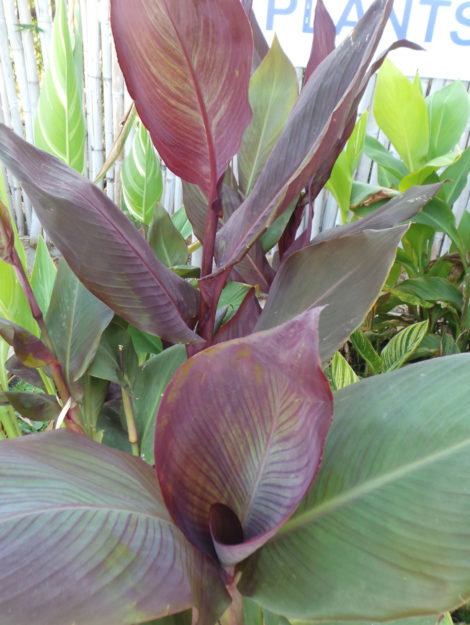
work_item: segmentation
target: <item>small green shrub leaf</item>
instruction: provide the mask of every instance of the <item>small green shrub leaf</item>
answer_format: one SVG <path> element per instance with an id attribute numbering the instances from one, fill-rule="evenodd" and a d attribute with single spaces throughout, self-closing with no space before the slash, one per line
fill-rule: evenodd
<path id="1" fill-rule="evenodd" d="M 428 320 L 422 322 L 416 323 L 402 330 L 395 335 L 391 339 L 384 348 L 381 353 L 385 371 L 391 371 L 400 367 L 410 358 L 419 346 L 427 332 L 428 328 Z"/>

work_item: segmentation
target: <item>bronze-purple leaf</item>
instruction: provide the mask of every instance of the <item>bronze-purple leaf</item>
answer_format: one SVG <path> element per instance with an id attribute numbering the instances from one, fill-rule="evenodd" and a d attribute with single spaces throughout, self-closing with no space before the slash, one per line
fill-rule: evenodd
<path id="1" fill-rule="evenodd" d="M 307 65 L 303 82 L 307 82 L 309 78 L 316 68 L 321 62 L 335 47 L 336 30 L 335 25 L 328 12 L 322 0 L 317 0 L 314 18 L 314 32 L 311 53 Z"/>
<path id="2" fill-rule="evenodd" d="M 200 625 L 213 625 L 224 609 L 229 599 L 217 569 L 211 561 L 192 546 L 175 526 L 165 508 L 153 469 L 140 459 L 96 443 L 83 436 L 60 430 L 0 442 L 0 551 L 2 555 L 0 570 L 0 612 L 2 625 L 63 625 L 67 623 L 81 625 L 125 625 L 147 621 L 200 604 Z"/>
<path id="3" fill-rule="evenodd" d="M 328 178 L 330 171 L 348 136 L 346 130 L 350 128 L 361 96 L 366 86 L 364 75 L 371 62 L 392 7 L 392 0 L 376 0 L 358 23 L 352 36 L 345 40 L 321 63 L 305 85 L 289 116 L 281 134 L 250 194 L 232 218 L 222 227 L 217 236 L 217 261 L 219 267 L 225 268 L 239 261 L 253 243 L 299 193 L 313 177 L 317 194 Z"/>
<path id="4" fill-rule="evenodd" d="M 216 197 L 217 182 L 240 145 L 242 135 L 252 116 L 248 101 L 248 87 L 253 55 L 253 39 L 249 20 L 239 0 L 155 0 L 151 2 L 144 0 L 111 0 L 112 27 L 119 61 L 130 93 L 135 101 L 137 110 L 162 158 L 171 170 L 183 179 L 199 185 L 212 204 Z"/>
<path id="5" fill-rule="evenodd" d="M 94 185 L 75 171 L 51 155 L 32 146 L 16 135 L 4 125 L 0 125 L 0 158 L 20 181 L 30 198 L 40 220 L 51 239 L 66 259 L 69 266 L 87 289 L 122 317 L 142 330 L 160 336 L 168 341 L 185 343 L 198 342 L 199 338 L 189 327 L 197 316 L 198 296 L 197 290 L 172 272 L 157 259 L 146 241 L 115 204 Z"/>
<path id="6" fill-rule="evenodd" d="M 57 362 L 56 358 L 41 340 L 25 329 L 12 322 L 0 317 L 0 335 L 6 342 L 12 346 L 18 359 L 24 364 L 30 367 L 42 367 Z"/>
<path id="7" fill-rule="evenodd" d="M 155 445 L 156 468 L 166 504 L 177 525 L 193 544 L 212 557 L 218 556 L 224 564 L 231 565 L 246 557 L 267 541 L 293 512 L 311 483 L 318 469 L 332 413 L 332 396 L 320 366 L 317 328 L 320 309 L 313 309 L 270 331 L 257 333 L 211 347 L 191 358 L 178 370 L 166 390 L 157 417 Z M 222 542 L 225 535 L 228 545 Z"/>

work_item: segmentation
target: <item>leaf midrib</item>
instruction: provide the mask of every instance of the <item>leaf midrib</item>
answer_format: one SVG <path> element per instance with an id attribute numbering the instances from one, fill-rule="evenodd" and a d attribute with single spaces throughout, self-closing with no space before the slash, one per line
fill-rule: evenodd
<path id="1" fill-rule="evenodd" d="M 470 448 L 470 435 L 467 440 L 455 444 L 445 449 L 431 454 L 425 457 L 403 465 L 379 476 L 369 479 L 345 492 L 336 495 L 288 521 L 279 531 L 271 542 L 286 535 L 303 528 L 320 518 L 362 498 L 376 491 L 432 464 L 440 461 L 466 448 Z"/>

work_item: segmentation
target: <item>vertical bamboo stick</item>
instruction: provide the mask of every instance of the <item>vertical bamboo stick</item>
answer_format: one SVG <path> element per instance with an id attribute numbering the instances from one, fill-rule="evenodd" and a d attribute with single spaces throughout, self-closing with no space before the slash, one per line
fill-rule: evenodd
<path id="1" fill-rule="evenodd" d="M 23 135 L 21 116 L 16 91 L 16 82 L 10 55 L 7 25 L 3 2 L 0 2 L 0 62 L 2 69 L 2 77 L 4 89 L 2 91 L 2 99 L 3 113 L 5 121 L 15 132 L 21 136 Z M 8 176 L 5 181 L 7 185 L 10 185 L 12 190 L 12 209 L 14 213 L 19 234 L 24 236 L 25 230 L 24 217 L 22 209 L 21 191 L 17 181 L 12 176 Z M 7 4 L 9 0 L 4 0 Z"/>
<path id="2" fill-rule="evenodd" d="M 103 91 L 104 140 L 105 148 L 105 156 L 109 154 L 112 146 L 114 137 L 113 112 L 113 92 L 112 81 L 113 77 L 112 64 L 112 38 L 110 22 L 109 2 L 106 0 L 101 0 L 100 5 L 101 45 L 102 67 Z M 111 168 L 106 175 L 106 192 L 110 199 L 114 200 L 114 168 Z"/>
<path id="3" fill-rule="evenodd" d="M 101 108 L 102 94 L 102 89 L 100 63 L 100 31 L 99 24 L 96 14 L 96 6 L 93 0 L 82 0 L 81 4 L 82 10 L 82 20 L 84 32 L 85 74 L 85 84 L 86 118 L 88 134 L 89 175 L 92 180 L 96 178 L 102 166 L 104 149 L 102 136 L 103 128 Z M 101 181 L 98 186 L 103 186 Z"/>
<path id="4" fill-rule="evenodd" d="M 38 28 L 39 28 L 39 38 L 42 58 L 44 69 L 46 68 L 48 59 L 50 41 L 51 35 L 52 17 L 51 4 L 50 0 L 35 0 L 35 4 Z"/>

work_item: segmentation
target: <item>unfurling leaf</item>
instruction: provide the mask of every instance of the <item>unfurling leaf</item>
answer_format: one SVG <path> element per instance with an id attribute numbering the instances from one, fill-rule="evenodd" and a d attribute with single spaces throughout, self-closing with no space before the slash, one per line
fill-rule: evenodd
<path id="1" fill-rule="evenodd" d="M 212 557 L 218 556 L 224 564 L 232 564 L 246 557 L 267 541 L 293 512 L 317 472 L 332 413 L 331 393 L 320 366 L 317 327 L 320 308 L 298 316 L 280 327 L 214 346 L 188 360 L 176 373 L 165 392 L 157 418 L 155 445 L 156 466 L 165 502 L 176 523 L 191 542 Z"/>

